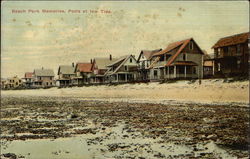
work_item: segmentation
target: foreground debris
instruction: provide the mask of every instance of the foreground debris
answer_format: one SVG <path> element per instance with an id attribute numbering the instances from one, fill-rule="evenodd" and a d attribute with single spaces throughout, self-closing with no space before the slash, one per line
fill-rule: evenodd
<path id="1" fill-rule="evenodd" d="M 2 130 L 1 140 L 8 142 L 19 140 L 36 139 L 47 139 L 70 138 L 79 135 L 92 136 L 86 139 L 87 146 L 99 145 L 101 148 L 94 150 L 103 154 L 117 152 L 111 157 L 120 158 L 144 158 L 145 156 L 137 154 L 140 152 L 152 154 L 152 158 L 218 158 L 214 152 L 207 151 L 211 142 L 224 149 L 231 155 L 239 158 L 248 157 L 247 147 L 248 145 L 247 132 L 249 129 L 249 108 L 232 105 L 198 105 L 194 104 L 176 105 L 151 104 L 141 103 L 133 103 L 117 102 L 113 103 L 98 101 L 91 101 L 69 98 L 61 98 L 39 97 L 30 98 L 6 97 L 1 100 L 1 132 Z M 183 153 L 168 155 L 163 152 L 155 150 L 153 143 L 160 146 L 158 149 L 169 149 L 169 151 L 179 145 L 188 146 L 191 150 L 187 150 Z M 18 158 L 25 157 L 9 152 L 3 154 L 2 158 Z M 143 140 L 150 139 L 151 143 L 135 143 L 138 140 Z M 51 153 L 54 155 L 61 155 L 62 150 Z M 128 140 L 134 140 L 135 142 L 130 144 Z M 3 141 L 2 146 L 8 147 Z M 71 154 L 65 150 L 64 154 Z M 120 142 L 115 142 L 118 137 Z M 118 130 L 113 132 L 112 128 Z M 169 142 L 173 145 L 167 146 Z M 101 135 L 97 134 L 104 133 Z"/>

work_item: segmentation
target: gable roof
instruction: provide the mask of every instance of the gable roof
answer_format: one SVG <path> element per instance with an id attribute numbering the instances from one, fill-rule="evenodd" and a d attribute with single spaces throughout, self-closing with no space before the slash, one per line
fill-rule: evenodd
<path id="1" fill-rule="evenodd" d="M 193 41 L 196 45 L 202 54 L 204 54 L 203 52 L 197 44 L 193 39 L 194 38 L 190 38 L 188 39 L 187 39 L 179 41 L 172 43 L 169 44 L 166 49 L 163 50 L 153 55 L 153 57 L 158 56 L 169 53 L 171 51 L 175 49 L 177 49 L 177 51 L 172 54 L 170 58 L 167 62 L 166 66 L 168 66 L 172 64 L 172 63 L 183 50 L 187 45 L 190 41 Z M 160 58 L 156 58 L 150 66 L 149 66 L 150 68 L 153 67 L 154 64 L 159 61 Z"/>
<path id="2" fill-rule="evenodd" d="M 98 69 L 107 69 L 107 67 L 105 67 L 118 59 L 111 58 L 113 59 L 111 60 L 108 58 L 96 58 L 95 57 L 94 62 Z"/>
<path id="3" fill-rule="evenodd" d="M 26 72 L 24 77 L 27 78 L 32 78 L 33 74 L 33 72 Z"/>
<path id="4" fill-rule="evenodd" d="M 70 65 L 61 65 L 60 67 L 59 65 L 58 72 L 58 76 L 59 74 L 59 73 L 64 74 L 70 74 L 70 75 L 74 74 L 74 67 Z"/>
<path id="5" fill-rule="evenodd" d="M 88 73 L 92 72 L 93 68 L 93 64 L 89 63 L 77 63 L 75 69 L 75 73 L 78 69 L 78 71 Z"/>
<path id="6" fill-rule="evenodd" d="M 181 50 L 180 49 L 177 51 L 181 51 L 185 48 L 186 44 L 190 42 L 189 41 L 193 38 L 188 38 L 190 39 L 187 39 L 179 41 L 172 43 L 169 44 L 166 49 L 163 50 L 153 55 L 153 56 L 157 56 L 162 55 L 169 52 L 170 51 L 180 46 L 182 46 L 184 47 L 181 47 Z"/>
<path id="7" fill-rule="evenodd" d="M 153 50 L 141 50 L 140 54 L 138 58 L 138 61 L 140 59 L 141 55 L 144 55 L 146 59 L 146 60 L 150 60 L 151 58 L 154 54 L 159 52 L 163 50 L 161 49 L 157 49 Z"/>
<path id="8" fill-rule="evenodd" d="M 220 39 L 216 42 L 212 48 L 217 48 L 221 47 L 226 46 L 234 45 L 246 42 L 248 39 L 250 35 L 250 33 L 248 32 L 244 32 L 246 33 L 242 33 L 226 37 L 224 37 Z"/>
<path id="9" fill-rule="evenodd" d="M 124 55 L 126 56 L 122 56 L 115 60 L 111 63 L 106 66 L 110 67 L 122 61 L 128 57 L 129 56 L 131 55 Z"/>
<path id="10" fill-rule="evenodd" d="M 50 77 L 54 77 L 54 71 L 51 69 L 45 69 L 41 68 L 43 69 L 35 69 L 34 71 L 34 75 L 37 76 L 43 76 Z"/>
<path id="11" fill-rule="evenodd" d="M 110 69 L 104 74 L 112 74 L 117 72 L 121 67 L 122 66 L 123 66 L 130 57 L 134 58 L 135 62 L 136 61 L 135 57 L 132 55 L 126 55 L 121 57 L 113 63 L 111 63 L 113 64 L 108 66 L 112 66 L 120 62 L 121 62 L 117 68 L 113 71 L 109 71 L 112 69 Z"/>

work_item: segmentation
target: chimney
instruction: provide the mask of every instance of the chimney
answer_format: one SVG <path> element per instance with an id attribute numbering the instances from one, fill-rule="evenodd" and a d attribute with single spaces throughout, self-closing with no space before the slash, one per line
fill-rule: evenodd
<path id="1" fill-rule="evenodd" d="M 42 66 L 42 71 L 44 69 Z"/>
<path id="2" fill-rule="evenodd" d="M 93 63 L 92 59 L 90 60 L 91 64 Z"/>
<path id="3" fill-rule="evenodd" d="M 112 55 L 110 53 L 110 57 L 109 58 L 111 62 L 112 59 Z"/>
<path id="4" fill-rule="evenodd" d="M 74 62 L 72 62 L 72 67 L 74 67 Z"/>

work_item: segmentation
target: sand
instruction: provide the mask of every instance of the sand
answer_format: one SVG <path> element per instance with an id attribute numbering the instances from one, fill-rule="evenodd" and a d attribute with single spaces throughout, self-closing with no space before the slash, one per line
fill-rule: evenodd
<path id="1" fill-rule="evenodd" d="M 188 81 L 178 81 L 175 83 L 167 83 L 161 84 L 157 82 L 136 84 L 124 84 L 113 86 L 104 85 L 94 86 L 89 86 L 66 88 L 57 88 L 30 90 L 14 90 L 2 91 L 2 96 L 42 96 L 65 97 L 74 97 L 86 99 L 100 100 L 111 101 L 122 101 L 149 102 L 157 103 L 162 102 L 173 102 L 175 101 L 180 102 L 184 102 L 211 103 L 239 103 L 243 104 L 248 105 L 249 101 L 249 81 L 225 83 L 223 80 L 215 79 L 210 80 L 202 80 L 202 84 L 199 85 L 198 81 L 191 83 Z"/>

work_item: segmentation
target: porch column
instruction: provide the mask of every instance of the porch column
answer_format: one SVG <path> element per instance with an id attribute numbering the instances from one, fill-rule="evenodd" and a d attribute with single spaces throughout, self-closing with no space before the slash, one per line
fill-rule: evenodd
<path id="1" fill-rule="evenodd" d="M 176 78 L 176 64 L 174 67 L 174 78 Z"/>
<path id="2" fill-rule="evenodd" d="M 186 79 L 186 64 L 184 67 L 184 71 L 185 77 Z"/>
<path id="3" fill-rule="evenodd" d="M 119 81 L 118 77 L 119 79 L 118 73 L 116 74 L 117 78 L 117 83 Z"/>
<path id="4" fill-rule="evenodd" d="M 163 72 L 163 79 L 165 79 L 166 73 L 166 67 L 164 67 Z"/>
<path id="5" fill-rule="evenodd" d="M 125 82 L 127 82 L 127 75 L 129 74 L 125 74 Z"/>
<path id="6" fill-rule="evenodd" d="M 170 78 L 170 69 L 169 71 L 170 67 L 168 65 L 168 78 Z"/>

